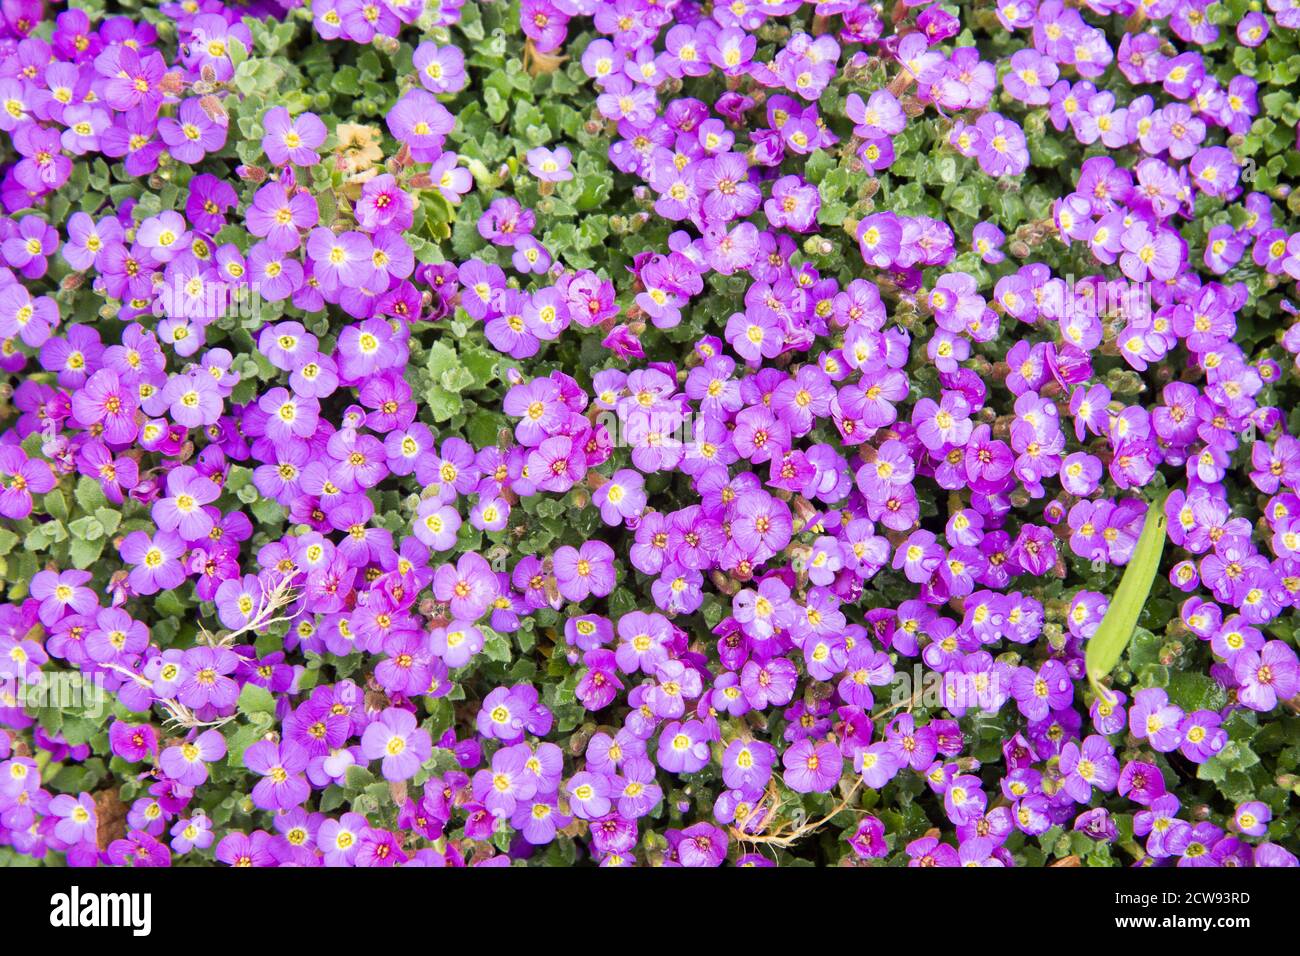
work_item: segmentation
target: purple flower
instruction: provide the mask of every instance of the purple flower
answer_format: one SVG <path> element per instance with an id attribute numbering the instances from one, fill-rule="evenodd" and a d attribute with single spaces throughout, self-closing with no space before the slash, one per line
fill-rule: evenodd
<path id="1" fill-rule="evenodd" d="M 844 760 L 838 747 L 829 741 L 816 742 L 808 737 L 788 747 L 782 757 L 785 772 L 783 778 L 788 788 L 800 793 L 829 792 L 839 780 L 842 771 Z"/>
<path id="2" fill-rule="evenodd" d="M 191 708 L 211 707 L 221 710 L 233 707 L 239 693 L 239 684 L 228 675 L 234 672 L 239 660 L 237 655 L 225 648 L 197 647 L 184 651 L 183 668 L 184 677 L 175 693 L 180 702 Z"/>
<path id="3" fill-rule="evenodd" d="M 749 168 L 744 156 L 738 153 L 724 153 L 706 160 L 700 166 L 696 174 L 696 185 L 702 193 L 701 209 L 706 218 L 714 222 L 724 224 L 738 218 L 743 218 L 757 209 L 761 201 L 761 192 L 749 179 Z"/>
<path id="4" fill-rule="evenodd" d="M 307 112 L 291 118 L 287 109 L 283 107 L 273 107 L 262 118 L 263 131 L 262 148 L 274 166 L 283 166 L 291 163 L 298 166 L 313 166 L 320 160 L 316 149 L 322 145 L 327 135 L 325 125 L 315 114 Z"/>
<path id="5" fill-rule="evenodd" d="M 176 532 L 186 541 L 196 541 L 209 534 L 214 525 L 212 515 L 203 507 L 218 498 L 219 490 L 210 479 L 203 477 L 192 466 L 182 466 L 169 473 L 167 480 L 167 496 L 157 499 L 152 510 L 152 517 L 160 530 L 166 532 Z"/>
<path id="6" fill-rule="evenodd" d="M 86 841 L 94 842 L 98 823 L 98 817 L 93 798 L 85 792 L 76 797 L 66 794 L 59 794 L 49 801 L 49 813 L 58 818 L 54 826 L 54 835 L 66 844 L 73 845 Z"/>
<path id="7" fill-rule="evenodd" d="M 268 247 L 278 252 L 289 252 L 298 248 L 301 242 L 300 231 L 316 225 L 319 215 L 315 201 L 309 192 L 297 192 L 290 194 L 280 182 L 271 182 L 259 188 L 244 219 L 251 234 L 266 239 Z M 308 251 L 315 258 L 322 258 L 309 244 Z"/>
<path id="8" fill-rule="evenodd" d="M 78 570 L 70 570 L 59 572 L 47 570 L 36 573 L 30 583 L 30 594 L 39 604 L 39 614 L 41 622 L 50 627 L 67 613 L 86 614 L 98 606 L 98 599 L 93 590 L 83 586 L 92 579 L 89 572 Z"/>
<path id="9" fill-rule="evenodd" d="M 1243 705 L 1257 711 L 1265 712 L 1273 709 L 1279 702 L 1293 699 L 1300 691 L 1300 668 L 1295 651 L 1281 641 L 1273 640 L 1265 643 L 1259 651 L 1243 650 L 1233 658 L 1232 673 L 1239 684 L 1238 699 Z"/>
<path id="10" fill-rule="evenodd" d="M 1068 673 L 1063 664 L 1055 660 L 1048 660 L 1043 663 L 1037 672 L 1026 666 L 1018 667 L 1012 676 L 1011 691 L 1022 714 L 1031 720 L 1042 720 L 1050 711 L 1065 708 L 1073 698 L 1074 689 Z"/>
<path id="11" fill-rule="evenodd" d="M 533 753 L 525 743 L 502 748 L 494 754 L 491 763 L 491 769 L 478 770 L 473 779 L 474 796 L 493 814 L 507 817 L 513 814 L 520 802 L 530 800 L 536 792 L 536 781 L 526 766 Z"/>
<path id="12" fill-rule="evenodd" d="M 158 130 L 171 155 L 180 163 L 194 164 L 200 161 L 206 154 L 218 151 L 225 145 L 227 133 L 226 120 L 223 112 L 220 122 L 210 116 L 198 98 L 191 97 L 181 101 L 176 118 L 164 117 L 159 122 Z"/>
<path id="13" fill-rule="evenodd" d="M 442 151 L 445 138 L 454 126 L 454 118 L 431 93 L 420 89 L 410 89 L 400 98 L 387 115 L 387 127 L 396 139 L 410 149 L 411 155 L 417 162 L 432 162 Z"/>
<path id="14" fill-rule="evenodd" d="M 724 831 L 706 822 L 700 822 L 681 831 L 670 830 L 667 835 L 681 865 L 687 867 L 719 867 L 727 856 L 728 838 Z"/>
<path id="15" fill-rule="evenodd" d="M 616 581 L 613 548 L 601 541 L 587 541 L 577 549 L 566 545 L 556 550 L 552 560 L 555 577 L 560 594 L 568 600 L 575 602 L 583 601 L 589 596 L 604 597 L 613 591 Z"/>
<path id="16" fill-rule="evenodd" d="M 560 146 L 553 150 L 545 147 L 538 147 L 528 151 L 526 155 L 529 172 L 542 182 L 550 183 L 568 181 L 574 177 L 571 169 L 572 155 L 568 147 Z"/>
<path id="17" fill-rule="evenodd" d="M 660 767 L 672 773 L 694 773 L 704 768 L 710 762 L 710 751 L 703 725 L 694 719 L 683 722 L 673 721 L 666 723 L 660 733 L 656 760 Z"/>
<path id="18" fill-rule="evenodd" d="M 511 744 L 521 741 L 527 732 L 542 735 L 548 731 L 552 723 L 552 716 L 546 708 L 538 703 L 538 693 L 531 685 L 523 684 L 509 688 L 497 687 L 485 697 L 477 718 L 477 725 L 480 734 Z"/>
<path id="19" fill-rule="evenodd" d="M 927 398 L 920 399 L 916 404 L 912 420 L 916 427 L 918 436 L 928 449 L 939 450 L 948 445 L 964 445 L 971 436 L 973 426 L 969 418 L 970 406 L 962 395 L 956 392 L 944 392 L 939 403 Z"/>
<path id="20" fill-rule="evenodd" d="M 432 753 L 432 743 L 429 733 L 418 726 L 415 716 L 408 711 L 395 708 L 387 708 L 365 728 L 361 741 L 362 754 L 368 760 L 380 759 L 382 775 L 388 781 L 402 781 L 413 777 Z"/>
<path id="21" fill-rule="evenodd" d="M 455 92 L 465 87 L 466 75 L 463 53 L 459 47 L 451 46 L 439 47 L 428 40 L 419 44 L 413 56 L 413 65 L 422 84 L 433 93 Z"/>
<path id="22" fill-rule="evenodd" d="M 14 519 L 26 518 L 33 510 L 33 494 L 45 494 L 54 488 L 55 478 L 48 464 L 38 459 L 29 459 L 19 446 L 0 447 L 0 515 Z"/>
<path id="23" fill-rule="evenodd" d="M 217 730 L 207 730 L 180 744 L 166 748 L 159 756 L 159 766 L 168 777 L 188 787 L 199 787 L 209 778 L 207 763 L 213 763 L 223 758 L 227 750 L 225 739 Z M 247 762 L 247 753 L 245 753 L 245 765 L 253 769 Z"/>
<path id="24" fill-rule="evenodd" d="M 980 137 L 980 144 L 978 148 L 978 159 L 981 169 L 990 176 L 1019 175 L 1028 168 L 1030 158 L 1023 130 L 1013 121 L 995 112 L 983 114 L 976 123 L 976 129 Z"/>

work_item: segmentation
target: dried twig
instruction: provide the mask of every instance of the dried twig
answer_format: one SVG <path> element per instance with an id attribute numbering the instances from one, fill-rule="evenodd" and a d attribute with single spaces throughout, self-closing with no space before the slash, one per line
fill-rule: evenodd
<path id="1" fill-rule="evenodd" d="M 302 609 L 291 615 L 278 615 L 279 611 L 293 603 L 298 597 L 298 589 L 291 583 L 295 568 L 287 574 L 269 591 L 261 594 L 256 612 L 243 626 L 216 637 L 200 623 L 199 642 L 213 648 L 230 646 L 242 635 L 260 632 L 275 624 L 292 620 L 302 613 Z M 166 723 L 188 730 L 222 727 L 236 718 L 233 714 L 211 721 L 201 721 L 193 710 L 175 698 L 154 696 L 156 701 L 168 715 Z M 118 664 L 108 663 L 105 667 L 129 678 L 145 688 L 153 690 L 153 681 L 138 673 Z"/>
<path id="2" fill-rule="evenodd" d="M 190 730 L 206 727 L 218 728 L 235 719 L 235 713 L 214 721 L 201 721 L 191 709 L 174 698 L 159 699 L 159 703 L 168 714 L 167 723 Z"/>
<path id="3" fill-rule="evenodd" d="M 291 621 L 301 614 L 304 608 L 300 608 L 294 614 L 276 616 L 279 611 L 296 601 L 299 595 L 299 589 L 291 583 L 295 569 L 283 577 L 270 591 L 262 594 L 256 611 L 245 624 L 216 638 L 200 623 L 200 640 L 211 647 L 224 647 L 232 645 L 239 636 L 251 633 L 258 633 L 275 624 Z"/>
<path id="4" fill-rule="evenodd" d="M 825 815 L 813 821 L 808 821 L 798 825 L 792 825 L 792 821 L 786 820 L 769 833 L 750 834 L 733 826 L 730 830 L 733 837 L 742 842 L 788 848 L 819 829 L 837 815 L 847 809 L 862 784 L 862 778 L 858 777 L 840 802 Z M 764 798 L 776 797 L 775 788 L 773 784 Z M 769 816 L 781 808 L 779 804 L 773 808 Z M 758 812 L 763 804 L 762 800 L 756 807 L 754 813 Z"/>
<path id="5" fill-rule="evenodd" d="M 909 712 L 918 702 L 923 691 L 923 687 L 918 687 L 909 698 L 908 698 L 871 715 L 873 720 L 879 719 L 887 716 L 899 709 L 905 707 Z"/>

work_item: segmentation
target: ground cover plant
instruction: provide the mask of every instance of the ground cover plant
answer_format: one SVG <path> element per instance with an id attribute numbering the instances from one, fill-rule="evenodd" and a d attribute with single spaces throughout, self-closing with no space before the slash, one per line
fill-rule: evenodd
<path id="1" fill-rule="evenodd" d="M 1295 609 L 1300 593 L 1300 329 L 1292 299 L 1300 272 L 1297 0 L 1015 0 L 959 2 L 575 0 L 78 3 L 0 2 L 0 553 L 0 865 L 457 866 L 474 865 L 1297 866 L 1300 711 Z"/>

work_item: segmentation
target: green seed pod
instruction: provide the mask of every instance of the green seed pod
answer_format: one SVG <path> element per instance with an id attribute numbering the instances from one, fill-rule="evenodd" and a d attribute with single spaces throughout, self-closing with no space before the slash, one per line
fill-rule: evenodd
<path id="1" fill-rule="evenodd" d="M 1147 599 L 1162 556 L 1166 539 L 1167 520 L 1164 511 L 1166 490 L 1150 504 L 1138 542 L 1100 626 L 1087 643 L 1085 660 L 1088 679 L 1098 696 L 1109 702 L 1115 699 L 1101 683 L 1118 664 L 1133 635 L 1139 615 Z"/>

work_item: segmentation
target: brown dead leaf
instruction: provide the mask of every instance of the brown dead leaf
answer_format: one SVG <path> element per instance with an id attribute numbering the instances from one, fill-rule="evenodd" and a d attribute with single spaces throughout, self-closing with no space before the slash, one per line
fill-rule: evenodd
<path id="1" fill-rule="evenodd" d="M 127 807 L 120 799 L 117 786 L 94 793 L 93 798 L 96 810 L 97 823 L 96 842 L 99 850 L 105 850 L 112 842 L 125 837 L 126 827 Z"/>

